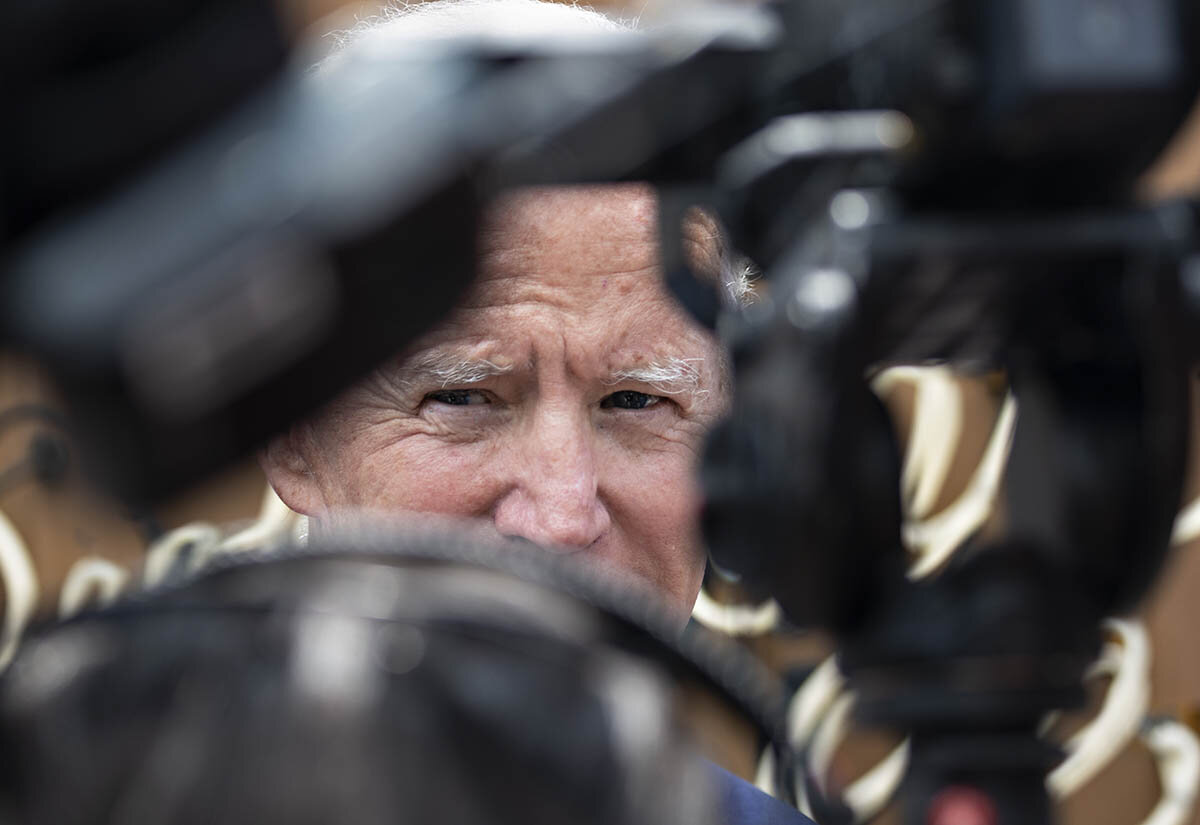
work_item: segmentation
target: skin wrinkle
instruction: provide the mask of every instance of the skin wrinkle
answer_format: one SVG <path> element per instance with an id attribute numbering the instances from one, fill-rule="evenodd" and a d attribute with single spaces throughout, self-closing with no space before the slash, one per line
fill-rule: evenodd
<path id="1" fill-rule="evenodd" d="M 507 290 L 512 288 L 508 282 L 520 281 L 524 287 L 525 294 L 522 300 L 507 303 L 514 309 L 533 309 L 540 310 L 546 307 L 567 309 L 566 299 L 560 292 L 564 285 L 569 285 L 573 277 L 567 276 L 557 283 L 551 282 L 544 285 L 531 286 L 516 278 L 493 278 L 481 279 L 476 288 L 462 305 L 463 309 L 487 309 L 493 306 L 497 300 L 502 300 Z M 660 277 L 656 267 L 644 267 L 638 270 L 619 273 L 608 273 L 612 291 L 627 294 L 635 290 L 637 282 Z M 503 263 L 485 260 L 485 265 L 498 266 Z M 632 286 L 623 289 L 623 281 L 633 281 Z"/>
<path id="2" fill-rule="evenodd" d="M 370 510 L 460 516 L 488 522 L 495 531 L 562 548 L 649 582 L 686 617 L 697 594 L 705 562 L 696 525 L 700 498 L 694 475 L 705 433 L 724 411 L 728 398 L 721 351 L 711 334 L 697 326 L 666 290 L 658 264 L 657 222 L 653 190 L 639 185 L 525 190 L 504 198 L 486 215 L 479 280 L 452 316 L 332 404 L 283 443 L 297 454 L 286 461 L 264 460 L 270 481 L 288 505 L 313 517 L 315 530 L 351 511 Z M 265 457 L 288 455 L 272 447 Z"/>

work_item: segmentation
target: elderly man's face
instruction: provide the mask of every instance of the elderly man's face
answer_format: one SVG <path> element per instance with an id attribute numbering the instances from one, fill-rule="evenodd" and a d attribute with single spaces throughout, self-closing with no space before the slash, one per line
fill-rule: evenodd
<path id="1" fill-rule="evenodd" d="M 696 532 L 698 496 L 693 477 L 702 438 L 726 404 L 719 350 L 713 338 L 688 317 L 666 291 L 659 266 L 655 197 L 643 186 L 530 190 L 501 201 L 486 222 L 479 280 L 453 315 L 405 352 L 267 451 L 265 463 L 272 483 L 289 506 L 321 519 L 343 509 L 447 514 L 489 520 L 500 533 L 579 550 L 648 581 L 681 610 L 690 609 L 700 584 L 704 561 Z M 418 285 L 424 273 L 408 273 Z"/>

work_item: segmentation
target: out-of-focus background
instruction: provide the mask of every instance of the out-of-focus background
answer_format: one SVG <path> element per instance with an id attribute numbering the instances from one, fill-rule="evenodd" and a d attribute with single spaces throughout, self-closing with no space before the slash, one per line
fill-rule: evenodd
<path id="1" fill-rule="evenodd" d="M 251 456 L 153 512 L 129 513 L 88 491 L 79 476 L 70 440 L 57 421 L 55 391 L 35 364 L 12 353 L 0 352 L 0 529 L 28 550 L 35 582 L 6 552 L 0 555 L 7 615 L 21 614 L 27 605 L 12 605 L 13 598 L 37 597 L 28 607 L 44 617 L 98 599 L 122 586 L 143 567 L 147 549 L 159 536 L 185 525 L 203 523 L 226 533 L 256 517 L 271 502 L 255 459 Z M 908 441 L 918 418 L 935 426 L 948 415 L 961 421 L 942 480 L 922 490 L 922 518 L 933 520 L 953 507 L 976 482 L 1004 398 L 1003 380 L 946 376 L 907 373 L 876 384 L 894 412 L 897 432 Z M 1151 642 L 1152 711 L 1173 714 L 1200 730 L 1200 659 L 1195 632 L 1200 623 L 1200 541 L 1185 536 L 1153 594 L 1141 611 Z M 1143 747 L 1134 743 L 1063 806 L 1064 821 L 1073 825 L 1131 825 L 1142 821 L 1160 796 L 1154 760 Z M 1144 181 L 1147 198 L 1200 190 L 1200 116 L 1194 116 L 1189 126 Z M 825 639 L 777 627 L 766 632 L 742 633 L 743 640 L 780 672 L 798 673 L 817 664 L 829 651 Z M 298 39 L 344 28 L 381 11 L 375 3 L 334 0 L 286 0 L 283 7 Z M 844 784 L 892 747 L 879 736 L 852 735 L 833 759 L 833 785 Z M 753 750 L 734 740 L 729 747 L 729 766 L 748 777 L 754 776 Z M 1186 498 L 1180 510 L 1200 495 L 1200 438 L 1194 437 Z M 646 12 L 648 3 L 607 0 L 593 5 L 628 17 Z M 738 593 L 714 587 L 706 598 L 726 603 L 739 601 Z M 1200 406 L 1194 404 L 1193 434 L 1200 437 Z M 13 578 L 23 576 L 21 594 L 14 596 Z"/>

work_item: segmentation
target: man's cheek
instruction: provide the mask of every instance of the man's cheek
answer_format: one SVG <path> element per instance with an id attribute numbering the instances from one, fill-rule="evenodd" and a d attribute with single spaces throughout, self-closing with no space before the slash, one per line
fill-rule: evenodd
<path id="1" fill-rule="evenodd" d="M 620 502 L 637 526 L 637 532 L 647 538 L 677 546 L 695 541 L 695 526 L 700 510 L 701 497 L 698 484 L 687 456 L 681 455 L 656 455 L 613 472 L 612 497 Z"/>
<path id="2" fill-rule="evenodd" d="M 467 516 L 479 516 L 487 513 L 492 499 L 497 495 L 498 479 L 487 453 L 477 445 L 420 444 L 410 442 L 399 448 L 384 450 L 365 458 L 356 474 L 359 480 L 361 505 L 383 510 L 406 510 Z"/>

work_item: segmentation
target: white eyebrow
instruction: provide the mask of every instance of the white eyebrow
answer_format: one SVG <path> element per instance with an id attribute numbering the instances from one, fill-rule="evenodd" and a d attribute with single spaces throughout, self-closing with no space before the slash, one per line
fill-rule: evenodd
<path id="1" fill-rule="evenodd" d="M 406 386 L 426 385 L 434 383 L 444 387 L 482 382 L 488 378 L 512 372 L 514 366 L 498 364 L 485 358 L 473 358 L 459 352 L 435 349 L 417 354 L 403 363 L 400 370 L 400 382 Z M 698 396 L 708 395 L 709 390 L 701 388 L 703 358 L 688 358 L 672 357 L 647 364 L 616 370 L 605 383 L 613 385 L 626 381 L 631 381 L 647 385 L 659 393 L 666 395 L 692 394 Z"/>
<path id="2" fill-rule="evenodd" d="M 608 383 L 615 384 L 624 381 L 633 381 L 648 385 L 656 391 L 665 395 L 675 395 L 690 393 L 699 396 L 708 394 L 708 389 L 700 389 L 701 379 L 700 367 L 704 362 L 704 358 L 685 358 L 673 357 L 660 361 L 656 361 L 641 366 L 621 369 L 615 372 Z"/>
<path id="3" fill-rule="evenodd" d="M 501 365 L 482 358 L 472 358 L 452 351 L 438 350 L 430 350 L 419 354 L 403 363 L 400 372 L 400 380 L 405 385 L 412 385 L 424 382 L 440 382 L 442 388 L 452 385 L 477 383 L 491 377 L 511 372 L 512 366 Z"/>

